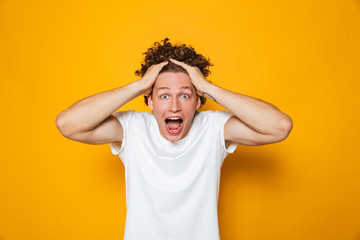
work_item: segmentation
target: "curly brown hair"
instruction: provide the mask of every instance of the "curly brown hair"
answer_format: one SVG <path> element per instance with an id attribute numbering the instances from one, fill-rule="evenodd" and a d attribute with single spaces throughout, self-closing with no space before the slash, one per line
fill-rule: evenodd
<path id="1" fill-rule="evenodd" d="M 166 61 L 170 58 L 183 62 L 191 66 L 199 67 L 198 68 L 206 78 L 211 72 L 208 68 L 214 64 L 210 63 L 210 58 L 206 59 L 203 55 L 197 53 L 191 45 L 187 46 L 184 44 L 176 43 L 178 44 L 173 45 L 169 42 L 169 38 L 164 38 L 166 39 L 160 41 L 164 43 L 162 46 L 160 42 L 155 42 L 153 47 L 149 48 L 145 53 L 144 51 L 145 59 L 141 65 L 141 69 L 135 70 L 135 75 L 138 76 L 143 77 L 147 70 L 150 66 L 156 64 Z M 169 61 L 169 63 L 163 67 L 159 74 L 165 72 L 181 72 L 188 73 L 184 68 Z M 206 101 L 206 97 L 200 96 L 201 102 L 202 106 Z M 148 105 L 148 100 L 146 95 L 144 95 L 145 104 Z"/>

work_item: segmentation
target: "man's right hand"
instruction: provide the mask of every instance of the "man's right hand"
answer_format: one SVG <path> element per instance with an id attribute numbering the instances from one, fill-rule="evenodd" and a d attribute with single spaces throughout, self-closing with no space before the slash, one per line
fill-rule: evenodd
<path id="1" fill-rule="evenodd" d="M 169 61 L 164 61 L 164 62 L 157 64 L 152 65 L 149 67 L 144 75 L 139 81 L 142 85 L 144 90 L 144 94 L 147 95 L 151 94 L 152 88 L 156 80 L 158 75 L 161 70 Z"/>
<path id="2" fill-rule="evenodd" d="M 91 144 L 103 144 L 113 142 L 121 143 L 123 136 L 123 130 L 121 124 L 113 113 L 126 103 L 142 94 L 150 94 L 158 75 L 164 65 L 168 64 L 168 61 L 152 65 L 149 68 L 141 79 L 122 87 L 99 93 L 81 100 L 73 104 L 67 109 L 58 114 L 56 120 L 56 124 L 62 135 L 70 139 L 81 142 Z"/>

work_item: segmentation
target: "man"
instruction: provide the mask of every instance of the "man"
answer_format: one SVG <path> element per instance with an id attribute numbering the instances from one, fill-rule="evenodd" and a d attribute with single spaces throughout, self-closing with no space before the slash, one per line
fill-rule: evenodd
<path id="1" fill-rule="evenodd" d="M 291 118 L 272 105 L 264 101 L 227 90 L 217 86 L 206 80 L 203 74 L 203 69 L 184 63 L 189 58 L 183 57 L 184 61 L 175 60 L 177 49 L 167 55 L 166 61 L 150 65 L 141 79 L 127 85 L 83 99 L 58 115 L 56 122 L 61 134 L 70 139 L 90 144 L 110 144 L 112 153 L 120 157 L 125 167 L 127 213 L 124 239 L 132 240 L 139 239 L 157 240 L 168 239 L 193 239 L 216 240 L 220 239 L 218 226 L 217 209 L 221 165 L 228 154 L 234 152 L 238 144 L 247 145 L 262 145 L 283 141 L 293 128 Z M 147 103 L 153 113 L 129 111 L 115 111 L 129 101 L 143 94 L 147 95 Z M 197 111 L 203 102 L 204 96 L 213 100 L 229 111 Z M 171 70 L 174 65 L 181 67 L 184 71 Z M 162 71 L 167 64 L 168 70 Z"/>

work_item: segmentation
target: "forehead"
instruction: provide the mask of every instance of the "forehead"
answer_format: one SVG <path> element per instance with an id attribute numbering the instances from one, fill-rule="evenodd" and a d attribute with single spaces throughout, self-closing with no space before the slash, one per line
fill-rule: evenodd
<path id="1" fill-rule="evenodd" d="M 168 88 L 171 90 L 178 90 L 186 88 L 190 88 L 190 90 L 193 90 L 193 86 L 190 78 L 188 74 L 181 72 L 162 72 L 164 73 L 159 74 L 155 83 L 154 87 L 154 91 L 155 91 Z"/>

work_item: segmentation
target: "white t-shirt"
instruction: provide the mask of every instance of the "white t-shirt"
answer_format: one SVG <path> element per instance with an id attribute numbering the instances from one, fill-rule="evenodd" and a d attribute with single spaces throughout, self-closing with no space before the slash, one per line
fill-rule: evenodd
<path id="1" fill-rule="evenodd" d="M 126 191 L 126 201 L 127 209 L 124 240 L 219 240 L 218 216 L 217 209 L 220 179 L 220 170 L 224 159 L 229 153 L 233 153 L 238 145 L 230 145 L 226 150 L 224 136 L 224 126 L 226 122 L 233 114 L 225 111 L 208 111 L 196 112 L 192 126 L 186 137 L 176 142 L 172 142 L 161 136 L 158 124 L 153 114 L 146 112 L 136 112 L 131 110 L 116 112 L 114 114 L 123 126 L 124 135 L 121 147 L 110 142 L 111 152 L 120 157 L 125 167 Z"/>

